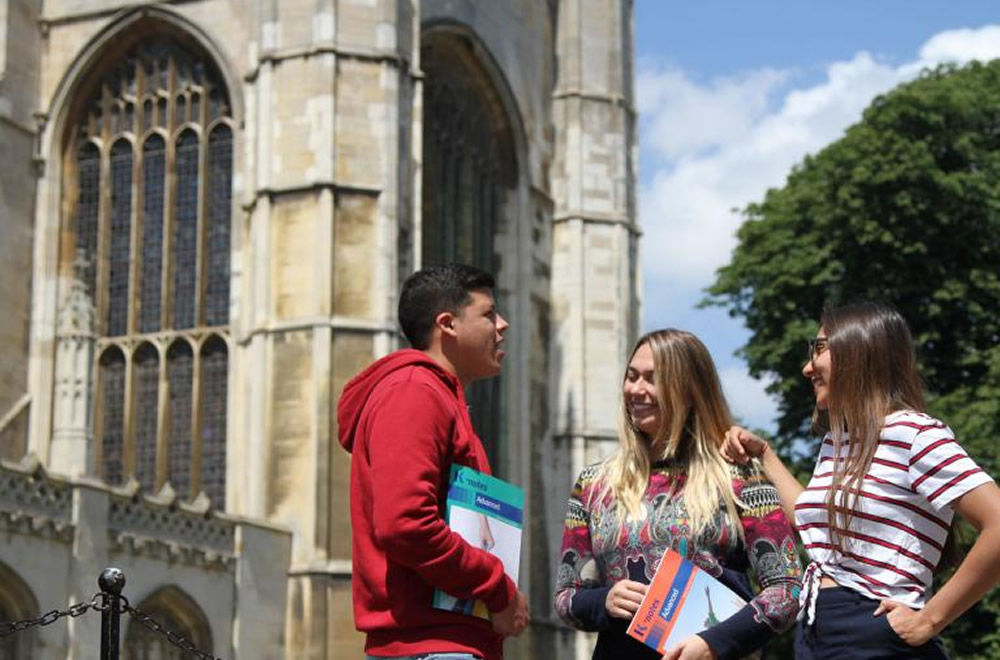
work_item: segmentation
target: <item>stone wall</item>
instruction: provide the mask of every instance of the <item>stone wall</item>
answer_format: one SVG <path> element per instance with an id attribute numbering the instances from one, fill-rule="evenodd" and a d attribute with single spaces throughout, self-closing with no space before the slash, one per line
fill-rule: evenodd
<path id="1" fill-rule="evenodd" d="M 3 303 L 4 314 L 0 315 L 0 404 L 0 458 L 19 459 L 26 450 L 28 409 L 28 349 L 32 255 L 35 196 L 35 170 L 34 156 L 36 125 L 34 114 L 38 87 L 40 36 L 36 27 L 39 3 L 31 0 L 6 0 L 0 10 L 0 160 L 3 164 L 3 172 L 0 176 L 0 211 L 4 220 L 0 223 L 0 299 Z"/>
<path id="2" fill-rule="evenodd" d="M 26 218 L 0 227 L 1 271 L 23 275 L 0 278 L 0 298 L 10 312 L 0 322 L 0 341 L 29 348 L 0 352 L 0 419 L 30 389 L 31 405 L 0 432 L 0 445 L 9 457 L 24 453 L 24 429 L 31 421 L 27 445 L 49 466 L 81 465 L 78 457 L 53 456 L 53 423 L 57 311 L 71 289 L 62 238 L 64 143 L 80 81 L 107 59 L 124 34 L 154 25 L 190 37 L 217 65 L 229 88 L 235 131 L 227 480 L 228 513 L 279 524 L 292 530 L 285 637 L 287 658 L 354 657 L 363 640 L 353 629 L 350 599 L 349 458 L 336 443 L 335 406 L 343 385 L 364 366 L 400 345 L 394 315 L 400 282 L 420 263 L 422 94 L 421 40 L 443 32 L 463 42 L 512 138 L 516 176 L 503 201 L 495 239 L 500 309 L 512 323 L 501 390 L 503 436 L 495 471 L 525 488 L 532 513 L 525 534 L 521 587 L 530 594 L 538 626 L 510 647 L 512 657 L 569 657 L 577 639 L 553 620 L 551 590 L 566 495 L 578 468 L 611 445 L 622 360 L 637 326 L 638 308 L 634 189 L 635 119 L 632 107 L 631 2 L 624 0 L 180 0 L 139 4 L 116 0 L 9 0 L 0 18 L 0 145 L 14 165 L 0 182 L 3 217 Z M 255 583 L 237 567 L 232 579 Z"/>
<path id="3" fill-rule="evenodd" d="M 123 595 L 137 608 L 147 597 L 169 586 L 186 595 L 208 621 L 215 656 L 267 660 L 283 656 L 285 645 L 285 618 L 291 534 L 278 528 L 207 511 L 207 503 L 180 504 L 169 492 L 156 497 L 142 494 L 134 486 L 113 490 L 95 481 L 50 476 L 32 455 L 20 463 L 0 462 L 0 563 L 26 585 L 39 610 L 33 616 L 74 603 L 89 602 L 98 590 L 97 579 L 104 567 L 115 566 L 127 576 Z M 68 657 L 95 657 L 100 647 L 100 613 L 91 611 L 78 618 L 66 618 L 35 631 L 31 659 L 62 660 Z M 123 639 L 131 622 L 122 618 Z"/>

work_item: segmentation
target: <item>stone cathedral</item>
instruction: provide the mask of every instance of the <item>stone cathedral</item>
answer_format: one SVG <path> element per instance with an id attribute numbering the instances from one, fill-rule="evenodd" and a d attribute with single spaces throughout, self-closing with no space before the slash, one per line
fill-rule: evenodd
<path id="1" fill-rule="evenodd" d="M 128 601 L 212 655 L 240 660 L 361 658 L 363 638 L 353 628 L 348 490 L 350 458 L 336 443 L 335 403 L 345 382 L 373 360 L 403 345 L 394 312 L 402 279 L 422 265 L 460 260 L 495 272 L 499 307 L 511 323 L 504 374 L 468 392 L 474 420 L 498 475 L 525 488 L 527 511 L 519 586 L 530 596 L 534 624 L 505 648 L 510 659 L 567 660 L 588 655 L 590 640 L 557 622 L 551 600 L 566 499 L 576 472 L 613 447 L 624 354 L 636 334 L 639 308 L 632 0 L 0 0 L 0 497 L 0 621 L 25 619 L 92 598 L 105 565 L 123 569 Z M 90 613 L 0 639 L 0 658 L 54 660 L 97 657 L 100 617 Z M 186 658 L 163 637 L 124 617 L 123 658 Z"/>

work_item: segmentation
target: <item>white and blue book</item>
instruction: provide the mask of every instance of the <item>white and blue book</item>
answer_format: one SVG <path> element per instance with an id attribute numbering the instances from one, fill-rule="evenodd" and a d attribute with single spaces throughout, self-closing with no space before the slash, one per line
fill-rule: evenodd
<path id="1" fill-rule="evenodd" d="M 516 584 L 518 579 L 521 543 L 524 500 L 524 493 L 522 489 L 509 483 L 465 466 L 452 465 L 450 475 L 445 514 L 445 519 L 450 528 L 464 538 L 469 544 L 487 551 L 499 558 L 503 564 L 505 572 Z M 458 598 L 435 589 L 432 603 L 435 608 L 488 618 L 489 614 L 484 602 Z"/>

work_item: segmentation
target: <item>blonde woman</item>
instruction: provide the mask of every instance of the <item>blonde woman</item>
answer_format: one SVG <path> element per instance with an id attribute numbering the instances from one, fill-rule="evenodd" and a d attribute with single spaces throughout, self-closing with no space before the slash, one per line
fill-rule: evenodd
<path id="1" fill-rule="evenodd" d="M 776 484 L 788 519 L 795 522 L 810 560 L 803 589 L 803 612 L 795 640 L 797 660 L 885 659 L 907 660 L 948 658 L 936 634 L 989 591 L 1000 580 L 1000 492 L 991 478 L 963 450 L 946 424 L 925 414 L 923 391 L 916 367 L 914 344 L 904 318 L 895 310 L 877 303 L 857 303 L 825 311 L 802 372 L 814 387 L 817 426 L 827 430 L 811 481 L 804 489 L 763 440 L 738 427 L 728 433 L 725 453 L 736 461 L 758 458 L 767 476 Z M 979 538 L 952 578 L 932 598 L 931 585 L 955 511 L 982 531 Z"/>
<path id="2" fill-rule="evenodd" d="M 568 505 L 554 607 L 565 622 L 579 629 L 599 632 L 593 659 L 660 658 L 656 653 L 624 634 L 667 547 L 675 550 L 746 597 L 750 603 L 736 615 L 668 650 L 667 659 L 693 660 L 739 658 L 754 651 L 795 619 L 800 578 L 792 531 L 781 513 L 776 489 L 749 469 L 727 465 L 719 450 L 731 421 L 714 365 L 705 346 L 691 333 L 670 329 L 651 332 L 637 341 L 624 376 L 618 449 L 609 459 L 584 470 L 576 481 Z M 753 571 L 762 591 L 754 597 L 746 572 Z"/>

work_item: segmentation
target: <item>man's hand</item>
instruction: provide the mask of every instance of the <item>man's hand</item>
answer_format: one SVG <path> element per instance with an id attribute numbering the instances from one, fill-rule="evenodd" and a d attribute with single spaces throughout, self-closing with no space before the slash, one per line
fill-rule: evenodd
<path id="1" fill-rule="evenodd" d="M 613 585 L 606 597 L 605 606 L 609 616 L 624 619 L 632 619 L 648 589 L 648 585 L 630 580 L 621 580 Z"/>
<path id="2" fill-rule="evenodd" d="M 518 636 L 527 626 L 530 621 L 530 613 L 527 599 L 520 590 L 516 590 L 515 596 L 504 610 L 490 614 L 494 631 L 503 636 Z"/>
<path id="3" fill-rule="evenodd" d="M 684 640 L 679 644 L 671 649 L 663 656 L 662 660 L 716 660 L 716 655 L 705 641 L 698 635 L 692 635 Z"/>

